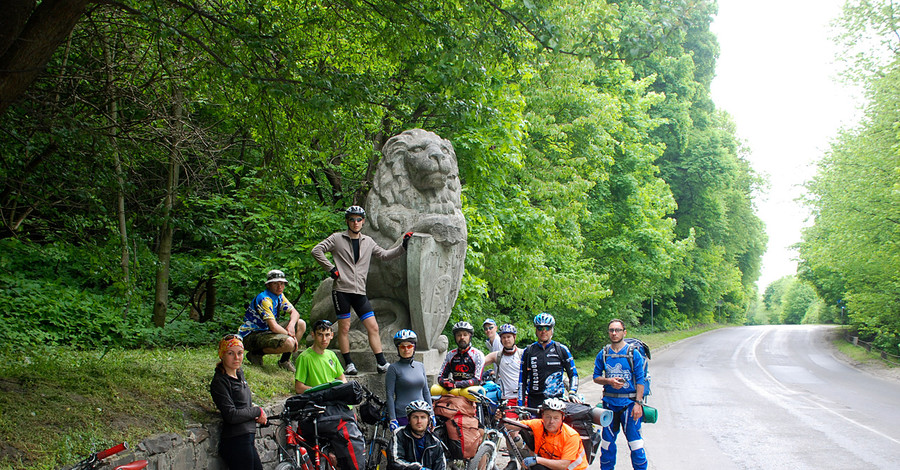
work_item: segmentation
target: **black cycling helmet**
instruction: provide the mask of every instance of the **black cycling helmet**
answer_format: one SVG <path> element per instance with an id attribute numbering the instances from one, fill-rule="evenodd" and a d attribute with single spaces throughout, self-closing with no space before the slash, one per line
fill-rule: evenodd
<path id="1" fill-rule="evenodd" d="M 466 321 L 460 321 L 453 325 L 452 332 L 454 335 L 459 331 L 466 331 L 474 335 L 474 329 L 473 325 Z"/>
<path id="2" fill-rule="evenodd" d="M 403 342 L 411 342 L 416 345 L 417 341 L 417 334 L 413 331 L 409 329 L 402 329 L 396 333 L 393 337 L 393 341 L 395 346 L 399 346 Z"/>
<path id="3" fill-rule="evenodd" d="M 349 218 L 350 216 L 355 215 L 360 216 L 364 218 L 366 217 L 366 213 L 364 209 L 360 206 L 356 205 L 352 205 L 346 209 L 345 214 L 345 218 Z"/>
<path id="4" fill-rule="evenodd" d="M 553 316 L 548 313 L 540 313 L 535 316 L 533 322 L 535 327 L 543 326 L 547 326 L 552 327 L 555 325 L 555 320 Z"/>

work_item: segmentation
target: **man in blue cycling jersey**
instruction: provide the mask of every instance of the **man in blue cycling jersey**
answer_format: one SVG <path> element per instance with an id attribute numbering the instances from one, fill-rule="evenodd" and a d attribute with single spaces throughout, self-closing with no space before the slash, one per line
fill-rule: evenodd
<path id="1" fill-rule="evenodd" d="M 625 341 L 626 333 L 624 322 L 618 319 L 612 319 L 608 325 L 609 345 L 599 352 L 595 360 L 593 379 L 595 383 L 604 385 L 603 407 L 614 411 L 613 422 L 602 430 L 601 451 L 601 470 L 613 470 L 616 462 L 616 440 L 620 427 L 622 427 L 631 452 L 632 466 L 634 470 L 647 470 L 647 460 L 641 430 L 645 381 L 644 365 L 645 357 L 635 348 L 630 348 Z M 630 352 L 633 361 L 628 361 Z"/>
<path id="2" fill-rule="evenodd" d="M 553 330 L 555 323 L 553 316 L 547 313 L 541 313 L 534 317 L 537 340 L 523 351 L 519 381 L 519 404 L 537 409 L 546 398 L 568 398 L 568 396 L 576 396 L 578 385 L 578 376 L 572 355 L 566 346 L 552 340 Z M 568 377 L 568 382 L 564 380 L 564 375 Z"/>

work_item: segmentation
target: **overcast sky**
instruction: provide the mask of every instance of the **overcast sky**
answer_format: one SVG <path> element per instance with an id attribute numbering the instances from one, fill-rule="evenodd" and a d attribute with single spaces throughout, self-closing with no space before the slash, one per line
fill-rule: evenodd
<path id="1" fill-rule="evenodd" d="M 797 272 L 796 252 L 789 247 L 800 241 L 802 227 L 807 223 L 808 211 L 794 200 L 804 192 L 801 185 L 815 174 L 815 162 L 819 160 L 840 127 L 853 125 L 857 118 L 858 99 L 847 86 L 837 82 L 837 67 L 834 63 L 835 45 L 830 41 L 831 29 L 829 23 L 840 15 L 843 0 L 719 0 L 719 12 L 711 28 L 720 42 L 720 56 L 717 63 L 717 75 L 712 85 L 712 95 L 717 107 L 728 112 L 736 122 L 739 137 L 751 151 L 749 158 L 754 169 L 767 176 L 770 184 L 768 194 L 758 200 L 758 213 L 765 223 L 769 240 L 758 285 L 761 292 L 777 278 Z"/>

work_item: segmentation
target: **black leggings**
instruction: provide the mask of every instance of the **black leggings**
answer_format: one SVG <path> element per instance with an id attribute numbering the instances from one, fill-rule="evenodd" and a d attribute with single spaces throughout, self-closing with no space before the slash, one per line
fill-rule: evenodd
<path id="1" fill-rule="evenodd" d="M 221 439 L 219 446 L 219 455 L 226 464 L 230 470 L 263 470 L 259 456 L 254 445 L 255 437 L 255 433 L 249 433 Z"/>

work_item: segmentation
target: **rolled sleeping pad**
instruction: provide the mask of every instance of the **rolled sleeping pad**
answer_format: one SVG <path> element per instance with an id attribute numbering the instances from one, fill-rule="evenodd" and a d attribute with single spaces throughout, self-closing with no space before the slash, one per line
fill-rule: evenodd
<path id="1" fill-rule="evenodd" d="M 614 413 L 610 410 L 603 408 L 602 403 L 597 405 L 591 412 L 592 418 L 593 423 L 598 425 L 602 427 L 608 427 L 612 422 Z"/>
<path id="2" fill-rule="evenodd" d="M 643 422 L 650 424 L 656 423 L 658 418 L 658 410 L 655 408 L 645 404 L 643 407 Z"/>

